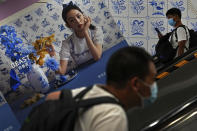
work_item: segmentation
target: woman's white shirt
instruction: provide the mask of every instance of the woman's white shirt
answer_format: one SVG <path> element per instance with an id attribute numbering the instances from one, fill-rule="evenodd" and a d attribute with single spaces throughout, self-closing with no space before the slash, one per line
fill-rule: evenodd
<path id="1" fill-rule="evenodd" d="M 67 61 L 72 57 L 76 64 L 77 65 L 81 64 L 93 58 L 91 54 L 87 45 L 86 40 L 85 38 L 78 38 L 74 32 L 72 35 L 67 38 L 67 39 L 62 42 L 62 46 L 59 54 L 60 56 L 60 60 L 67 60 Z M 95 30 L 88 30 L 88 32 L 94 44 L 103 44 L 103 33 L 101 28 L 97 26 Z"/>

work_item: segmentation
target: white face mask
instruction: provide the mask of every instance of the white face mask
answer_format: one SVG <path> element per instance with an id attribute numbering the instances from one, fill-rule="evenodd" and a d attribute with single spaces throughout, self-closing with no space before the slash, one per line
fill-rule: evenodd
<path id="1" fill-rule="evenodd" d="M 151 89 L 150 90 L 151 95 L 148 97 L 144 97 L 140 94 L 138 93 L 140 97 L 142 102 L 142 106 L 145 107 L 155 102 L 157 98 L 158 88 L 157 83 L 155 82 L 151 85 L 146 84 L 148 83 L 142 82 Z"/>

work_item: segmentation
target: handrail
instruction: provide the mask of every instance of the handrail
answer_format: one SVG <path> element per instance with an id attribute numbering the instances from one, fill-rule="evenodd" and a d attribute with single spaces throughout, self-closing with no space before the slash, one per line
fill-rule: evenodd
<path id="1" fill-rule="evenodd" d="M 168 127 L 172 126 L 177 123 L 178 119 L 179 121 L 181 117 L 182 118 L 187 114 L 194 109 L 197 110 L 197 96 L 195 96 L 195 97 L 191 99 L 184 104 L 176 108 L 165 115 L 159 119 L 153 122 L 144 128 L 140 130 L 142 131 L 146 131 L 161 130 L 166 128 L 170 128 Z"/>
<path id="2" fill-rule="evenodd" d="M 159 73 L 156 77 L 157 80 L 161 79 L 165 77 L 175 70 L 179 68 L 193 60 L 193 59 L 197 58 L 197 47 L 196 47 L 194 48 L 193 48 L 188 51 L 182 55 L 178 57 L 166 64 L 164 64 L 166 65 L 162 67 L 158 69 L 157 70 L 158 74 Z"/>

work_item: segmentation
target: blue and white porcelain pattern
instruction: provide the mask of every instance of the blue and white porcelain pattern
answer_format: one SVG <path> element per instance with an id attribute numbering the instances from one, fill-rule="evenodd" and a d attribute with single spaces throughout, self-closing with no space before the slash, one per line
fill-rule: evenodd
<path id="1" fill-rule="evenodd" d="M 34 64 L 32 65 L 32 69 L 31 71 L 27 73 L 27 77 L 28 81 L 33 89 L 37 92 L 40 93 L 45 93 L 50 89 L 49 82 L 44 72 L 39 66 L 40 65 Z"/>
<path id="2" fill-rule="evenodd" d="M 153 46 L 157 43 L 158 39 L 155 31 L 154 28 L 157 28 L 164 34 L 170 31 L 171 31 L 171 27 L 168 25 L 167 20 L 165 14 L 167 10 L 173 7 L 179 8 L 182 12 L 182 17 L 183 23 L 189 27 L 197 30 L 195 23 L 197 22 L 196 18 L 197 14 L 195 16 L 194 14 L 189 7 L 188 1 L 192 1 L 192 5 L 196 5 L 196 6 L 193 7 L 197 7 L 197 4 L 194 0 L 129 0 L 125 1 L 113 0 L 105 0 L 105 3 L 108 3 L 109 8 L 118 26 L 126 39 L 130 45 L 134 45 L 138 46 L 140 45 L 148 51 L 153 55 L 155 52 L 154 50 L 155 46 Z M 117 2 L 121 3 L 120 6 L 115 5 Z M 122 8 L 120 7 L 124 6 L 127 8 Z M 143 41 L 143 45 L 142 42 L 139 41 Z"/>

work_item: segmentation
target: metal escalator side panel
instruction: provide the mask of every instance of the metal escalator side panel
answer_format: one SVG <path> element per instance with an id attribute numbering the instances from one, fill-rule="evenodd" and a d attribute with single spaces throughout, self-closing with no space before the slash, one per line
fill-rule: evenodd
<path id="1" fill-rule="evenodd" d="M 180 124 L 183 124 L 190 120 L 191 121 L 193 117 L 197 118 L 197 96 L 193 98 L 186 103 L 180 106 L 166 114 L 164 116 L 153 122 L 147 126 L 141 129 L 141 131 L 155 131 L 159 130 L 160 131 L 164 131 L 169 130 L 167 131 L 173 130 L 173 131 L 182 126 L 184 126 Z M 194 120 L 196 120 L 195 118 Z M 197 125 L 196 126 L 197 128 Z"/>

